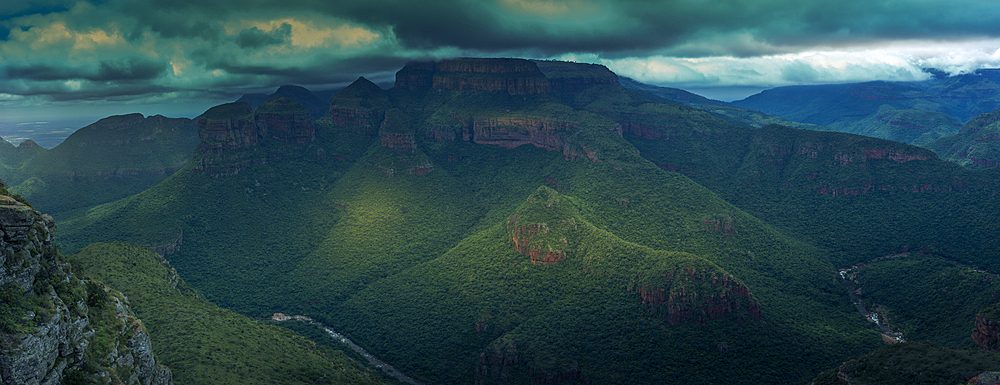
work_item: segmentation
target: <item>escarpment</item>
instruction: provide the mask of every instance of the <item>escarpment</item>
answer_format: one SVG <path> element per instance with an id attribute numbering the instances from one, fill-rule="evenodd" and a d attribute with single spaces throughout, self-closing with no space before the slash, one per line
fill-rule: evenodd
<path id="1" fill-rule="evenodd" d="M 1000 319 L 996 311 L 996 307 L 984 309 L 978 313 L 976 317 L 972 339 L 981 349 L 993 351 L 1000 351 Z"/>
<path id="2" fill-rule="evenodd" d="M 385 112 L 393 107 L 386 92 L 364 77 L 361 77 L 350 85 L 330 98 L 329 115 L 333 126 L 348 128 L 355 133 L 370 136 L 376 135 L 385 117 Z"/>
<path id="3" fill-rule="evenodd" d="M 171 372 L 157 363 L 150 346 L 149 336 L 130 308 L 126 298 L 119 292 L 76 276 L 70 264 L 63 259 L 52 243 L 55 224 L 51 216 L 41 214 L 29 206 L 6 195 L 0 196 L 0 277 L 0 383 L 32 385 L 39 384 L 81 383 L 100 380 L 123 384 L 171 384 Z"/>
<path id="4" fill-rule="evenodd" d="M 490 58 L 461 58 L 441 61 L 437 63 L 427 62 L 419 62 L 409 63 L 397 73 L 396 88 L 414 91 L 429 90 L 475 90 L 506 93 L 512 95 L 527 95 L 548 93 L 553 90 L 549 81 L 534 62 L 522 59 Z"/>
<path id="5" fill-rule="evenodd" d="M 379 137 L 382 146 L 398 151 L 412 150 L 415 146 L 415 134 L 410 122 L 409 118 L 401 109 L 391 109 L 385 113 L 385 118 L 379 128 Z"/>
<path id="6" fill-rule="evenodd" d="M 258 147 L 267 143 L 308 144 L 315 140 L 315 126 L 308 110 L 298 101 L 285 97 L 274 97 L 264 102 L 253 111 L 247 102 L 234 102 L 213 107 L 197 118 L 200 143 L 198 147 L 200 151 L 194 159 L 196 163 L 194 171 L 210 173 L 217 177 L 233 175 L 246 168 L 267 163 L 268 159 L 300 156 L 304 153 L 291 147 L 284 148 L 277 152 L 272 151 L 266 154 L 254 151 Z"/>
<path id="7" fill-rule="evenodd" d="M 260 141 L 257 125 L 253 122 L 253 113 L 249 103 L 241 102 L 234 102 L 213 107 L 197 118 L 199 137 L 201 141 L 199 148 L 202 152 L 218 152 L 224 150 L 244 148 L 257 145 Z"/>
<path id="8" fill-rule="evenodd" d="M 278 140 L 284 142 L 305 144 L 315 140 L 315 130 L 312 118 L 309 111 L 300 103 L 293 99 L 285 97 L 276 97 L 264 102 L 254 111 L 254 118 L 260 136 Z"/>

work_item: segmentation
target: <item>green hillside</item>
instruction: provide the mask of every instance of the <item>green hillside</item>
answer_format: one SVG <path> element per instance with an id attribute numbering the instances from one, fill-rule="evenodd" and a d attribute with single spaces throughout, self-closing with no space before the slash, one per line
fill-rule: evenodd
<path id="1" fill-rule="evenodd" d="M 255 317 L 278 311 L 308 315 L 341 330 L 365 348 L 420 381 L 434 383 L 511 381 L 624 382 L 714 382 L 736 378 L 746 383 L 806 381 L 824 368 L 877 347 L 879 335 L 853 311 L 824 251 L 786 237 L 683 175 L 661 168 L 621 135 L 663 115 L 680 118 L 676 136 L 698 137 L 742 129 L 688 107 L 653 103 L 606 82 L 568 93 L 566 83 L 542 81 L 531 65 L 471 60 L 451 63 L 442 88 L 428 89 L 433 70 L 401 70 L 402 82 L 387 92 L 371 89 L 363 78 L 331 99 L 336 109 L 315 124 L 315 141 L 306 144 L 264 140 L 255 146 L 198 152 L 192 162 L 157 186 L 126 199 L 88 209 L 60 223 L 63 248 L 73 251 L 95 241 L 124 240 L 173 252 L 166 257 L 187 281 L 217 304 Z M 632 125 L 563 104 L 562 100 L 606 112 L 625 108 Z M 516 64 L 514 74 L 463 78 L 459 70 L 502 71 L 504 63 Z M 510 227 L 533 233 L 523 249 Z"/>
<path id="2" fill-rule="evenodd" d="M 927 340 L 943 346 L 957 348 L 978 348 L 971 337 L 976 316 L 980 310 L 997 303 L 1000 295 L 1000 282 L 994 274 L 946 260 L 936 256 L 908 253 L 870 263 L 858 268 L 855 277 L 866 307 L 879 313 L 881 319 L 896 331 L 903 332 L 908 340 Z"/>
<path id="3" fill-rule="evenodd" d="M 108 117 L 76 131 L 56 147 L 47 150 L 37 146 L 23 146 L 0 149 L 0 177 L 8 183 L 12 192 L 20 194 L 31 201 L 40 210 L 61 219 L 66 211 L 113 201 L 138 193 L 155 185 L 179 169 L 187 162 L 198 143 L 197 128 L 190 119 L 157 116 L 143 117 L 140 113 Z"/>
<path id="4" fill-rule="evenodd" d="M 174 382 L 178 384 L 361 384 L 384 383 L 379 376 L 360 366 L 340 351 L 318 348 L 316 344 L 285 329 L 251 320 L 244 316 L 218 307 L 207 301 L 195 290 L 190 288 L 162 258 L 144 248 L 124 243 L 102 243 L 91 245 L 79 251 L 73 259 L 83 267 L 85 274 L 102 283 L 123 289 L 150 335 L 154 352 L 172 371 Z"/>
<path id="5" fill-rule="evenodd" d="M 998 218 L 996 170 L 970 170 L 940 159 L 927 149 L 865 136 L 755 124 L 753 118 L 707 111 L 664 99 L 652 90 L 622 88 L 615 75 L 602 66 L 516 60 L 459 59 L 409 65 L 398 72 L 396 87 L 384 91 L 362 77 L 332 98 L 326 116 L 312 123 L 289 118 L 305 108 L 288 98 L 252 110 L 245 102 L 214 107 L 196 120 L 205 122 L 201 144 L 185 167 L 150 189 L 124 199 L 74 212 L 59 223 L 62 248 L 74 251 L 98 241 L 126 241 L 160 250 L 190 285 L 221 306 L 254 317 L 278 312 L 307 315 L 328 324 L 413 378 L 426 383 L 763 383 L 806 382 L 821 371 L 874 350 L 882 343 L 877 328 L 858 315 L 834 269 L 891 254 L 915 251 L 956 262 L 1000 271 L 994 225 Z M 914 258 L 895 264 L 872 264 L 861 271 L 867 300 L 907 333 L 951 346 L 967 346 L 968 320 L 933 315 L 967 313 L 984 306 L 987 283 L 971 285 L 961 267 Z M 904 123 L 924 112 L 884 107 L 873 111 Z M 937 289 L 954 293 L 948 301 L 916 305 L 908 301 L 928 297 Z M 269 135 L 253 120 L 264 112 L 273 126 L 293 135 Z"/>
<path id="6" fill-rule="evenodd" d="M 1000 103 L 1000 89 L 996 82 L 998 73 L 994 70 L 981 70 L 974 73 L 933 79 L 920 82 L 885 82 L 881 81 L 851 84 L 781 87 L 765 91 L 733 103 L 737 106 L 757 110 L 794 121 L 824 126 L 836 131 L 864 135 L 917 145 L 923 145 L 937 139 L 955 134 L 960 128 L 960 124 L 979 114 L 994 110 Z"/>
<path id="7" fill-rule="evenodd" d="M 1000 110 L 979 115 L 969 120 L 957 134 L 942 138 L 927 144 L 926 147 L 938 153 L 942 158 L 959 164 L 969 168 L 979 169 L 993 167 L 1000 164 L 1000 147 L 997 146 L 997 142 L 1000 138 L 1000 127 L 997 123 L 1000 116 Z"/>

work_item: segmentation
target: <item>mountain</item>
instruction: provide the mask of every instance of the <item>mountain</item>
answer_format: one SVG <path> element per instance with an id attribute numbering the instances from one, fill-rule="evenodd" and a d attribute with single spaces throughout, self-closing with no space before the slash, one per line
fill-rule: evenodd
<path id="1" fill-rule="evenodd" d="M 167 118 L 159 115 L 146 117 L 138 113 L 105 118 L 76 131 L 56 147 L 48 150 L 35 145 L 29 139 L 17 147 L 0 145 L 0 177 L 9 183 L 11 191 L 23 196 L 41 209 L 59 217 L 65 212 L 77 208 L 109 202 L 135 194 L 155 185 L 180 168 L 187 162 L 198 143 L 197 128 L 189 118 Z"/>
<path id="2" fill-rule="evenodd" d="M 693 93 L 679 89 L 655 86 L 644 84 L 628 78 L 621 78 L 621 85 L 626 88 L 664 99 L 681 103 L 685 105 L 706 111 L 733 124 L 753 128 L 758 128 L 773 124 L 796 128 L 823 131 L 832 129 L 812 124 L 794 122 L 777 116 L 769 115 L 753 109 L 739 107 L 730 103 L 709 99 Z M 654 98 L 650 101 L 659 101 Z"/>
<path id="3" fill-rule="evenodd" d="M 88 246 L 75 255 L 75 260 L 87 275 L 108 285 L 121 287 L 134 304 L 136 314 L 144 320 L 152 343 L 152 350 L 172 371 L 176 383 L 183 384 L 378 384 L 383 383 L 379 377 L 338 351 L 317 348 L 316 344 L 279 327 L 256 321 L 214 305 L 189 286 L 163 258 L 145 248 L 123 243 L 102 243 Z"/>
<path id="4" fill-rule="evenodd" d="M 927 144 L 926 147 L 936 152 L 943 158 L 970 168 L 988 168 L 1000 164 L 1000 148 L 995 143 L 1000 137 L 1000 126 L 997 125 L 997 121 L 1000 117 L 1000 110 L 981 114 L 968 121 L 957 134 L 939 139 Z"/>
<path id="5" fill-rule="evenodd" d="M 308 110 L 314 119 L 322 118 L 326 111 L 329 104 L 325 101 L 336 91 L 327 91 L 315 93 L 303 87 L 294 85 L 282 85 L 272 94 L 245 94 L 235 102 L 244 102 L 249 104 L 251 108 L 256 109 L 257 107 L 270 99 L 282 97 L 289 98 L 297 101 Z"/>
<path id="6" fill-rule="evenodd" d="M 960 129 L 959 124 L 977 115 L 995 110 L 1000 104 L 1000 70 L 979 70 L 973 73 L 948 77 L 942 76 L 919 82 L 886 82 L 882 81 L 850 84 L 782 87 L 764 91 L 740 101 L 732 102 L 737 106 L 753 109 L 795 121 L 825 126 L 840 132 L 854 133 L 920 145 L 954 134 Z"/>
<path id="7" fill-rule="evenodd" d="M 514 59 L 457 59 L 410 63 L 398 72 L 395 86 L 385 91 L 362 77 L 332 97 L 323 118 L 311 122 L 302 103 L 278 97 L 256 107 L 240 102 L 213 107 L 195 120 L 200 141 L 189 163 L 156 186 L 127 198 L 78 211 L 61 222 L 61 247 L 75 252 L 97 241 L 126 241 L 162 252 L 188 283 L 213 302 L 246 315 L 303 314 L 329 325 L 416 380 L 428 383 L 619 383 L 806 382 L 822 371 L 876 350 L 883 342 L 880 330 L 860 316 L 835 268 L 912 250 L 956 263 L 996 269 L 997 170 L 969 170 L 940 159 L 930 150 L 878 138 L 760 124 L 768 116 L 750 111 L 747 120 L 664 98 L 669 90 L 622 88 L 619 77 L 603 66 Z M 867 286 L 908 289 L 872 291 L 871 301 L 900 315 L 910 288 L 889 274 Z M 966 320 L 938 319 L 917 311 L 893 319 L 934 322 L 933 338 L 952 344 Z M 987 299 L 962 291 L 963 312 Z M 931 275 L 913 275 L 910 281 L 921 282 Z"/>
<path id="8" fill-rule="evenodd" d="M 61 223 L 63 247 L 72 251 L 99 240 L 124 240 L 170 252 L 167 259 L 187 281 L 214 302 L 248 315 L 304 314 L 330 325 L 418 381 L 432 383 L 614 382 L 661 383 L 683 378 L 706 382 L 737 378 L 747 382 L 806 381 L 835 363 L 873 349 L 880 340 L 852 310 L 823 251 L 788 237 L 678 172 L 668 171 L 643 158 L 626 138 L 634 132 L 658 132 L 658 116 L 678 125 L 660 138 L 714 137 L 713 131 L 744 130 L 701 111 L 676 104 L 654 103 L 619 86 L 608 69 L 510 59 L 460 59 L 431 63 L 413 63 L 398 71 L 396 87 L 385 91 L 362 78 L 332 97 L 328 116 L 313 123 L 314 141 L 272 137 L 261 128 L 260 111 L 243 102 L 215 107 L 197 119 L 202 143 L 191 163 L 156 186 L 132 197 L 91 209 Z M 621 113 L 626 124 L 578 106 L 608 114 Z"/>
<path id="9" fill-rule="evenodd" d="M 61 255 L 53 243 L 54 219 L 9 196 L 0 182 L 0 229 L 3 235 L 0 241 L 0 300 L 0 382 L 7 384 L 24 384 L 95 383 L 100 380 L 126 384 L 172 384 L 171 371 L 159 363 L 152 351 L 150 337 L 140 320 L 136 318 L 128 298 L 117 291 L 90 280 L 79 272 L 78 268 Z"/>

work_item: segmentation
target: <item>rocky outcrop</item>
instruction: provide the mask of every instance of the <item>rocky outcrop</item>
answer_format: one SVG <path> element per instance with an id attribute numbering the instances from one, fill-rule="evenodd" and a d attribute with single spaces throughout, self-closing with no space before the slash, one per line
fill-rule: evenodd
<path id="1" fill-rule="evenodd" d="M 618 76 L 603 65 L 596 64 L 578 63 L 559 61 L 534 61 L 538 67 L 549 80 L 551 85 L 552 91 L 564 93 L 576 93 L 592 87 L 603 85 L 615 85 L 619 84 L 619 80 Z"/>
<path id="2" fill-rule="evenodd" d="M 261 141 L 257 126 L 253 120 L 253 111 L 248 103 L 242 102 L 234 102 L 213 107 L 197 118 L 198 132 L 201 142 L 198 148 L 203 152 L 219 152 L 223 150 L 238 149 L 257 145 Z"/>
<path id="3" fill-rule="evenodd" d="M 355 133 L 370 136 L 376 136 L 379 128 L 384 120 L 386 111 L 392 108 L 386 92 L 364 77 L 360 78 L 330 98 L 329 114 L 332 124 L 336 127 L 344 127 Z"/>
<path id="4" fill-rule="evenodd" d="M 172 374 L 168 368 L 157 363 L 152 350 L 152 344 L 144 326 L 131 309 L 128 300 L 123 294 L 112 289 L 106 289 L 109 293 L 109 298 L 116 310 L 116 318 L 113 323 L 121 326 L 114 332 L 114 345 L 108 354 L 99 361 L 106 364 L 108 375 L 117 383 L 151 385 L 162 385 L 171 384 Z"/>
<path id="5" fill-rule="evenodd" d="M 0 293 L 3 299 L 0 305 L 0 384 L 58 384 L 69 381 L 80 382 L 100 380 L 123 384 L 171 384 L 170 371 L 155 361 L 145 329 L 129 308 L 127 301 L 121 293 L 92 283 L 88 284 L 75 276 L 69 264 L 63 260 L 52 244 L 55 225 L 53 219 L 6 195 L 0 195 Z M 114 306 L 118 319 L 100 318 L 107 306 Z M 101 295 L 114 299 L 115 303 L 93 300 Z M 101 343 L 94 343 L 97 335 L 104 336 Z"/>
<path id="6" fill-rule="evenodd" d="M 552 88 L 549 81 L 534 62 L 522 59 L 498 58 L 461 58 L 441 61 L 437 63 L 419 62 L 409 63 L 397 73 L 396 85 L 397 89 L 416 90 L 428 90 L 432 89 L 461 91 L 466 90 L 474 90 L 506 93 L 512 95 L 542 94 L 551 92 Z"/>
<path id="7" fill-rule="evenodd" d="M 523 255 L 529 256 L 532 262 L 538 264 L 549 264 L 558 262 L 564 259 L 566 256 L 563 250 L 568 246 L 568 242 L 564 237 L 554 244 L 547 241 L 544 237 L 550 230 L 546 223 L 530 223 L 524 224 L 518 223 L 518 218 L 515 214 L 508 222 L 507 230 L 513 244 L 514 250 Z"/>
<path id="8" fill-rule="evenodd" d="M 400 109 L 392 109 L 386 112 L 384 120 L 380 126 L 379 133 L 380 142 L 382 146 L 398 151 L 406 151 L 415 149 L 415 133 L 410 123 L 408 116 Z"/>
<path id="9" fill-rule="evenodd" d="M 538 264 L 551 264 L 559 262 L 566 258 L 574 232 L 578 229 L 576 217 L 576 209 L 567 203 L 563 202 L 558 192 L 547 187 L 542 186 L 537 189 L 507 222 L 507 235 L 515 252 L 529 257 L 532 262 Z"/>
<path id="10" fill-rule="evenodd" d="M 712 320 L 727 318 L 736 315 L 742 315 L 741 322 L 747 319 L 761 319 L 761 310 L 759 302 L 751 295 L 749 288 L 725 272 L 694 268 L 680 268 L 664 276 L 664 285 L 641 285 L 636 290 L 644 306 L 671 324 L 690 323 L 697 325 L 703 325 Z"/>
<path id="11" fill-rule="evenodd" d="M 278 140 L 284 142 L 305 144 L 315 140 L 315 130 L 312 118 L 309 111 L 299 102 L 293 99 L 285 97 L 275 97 L 266 101 L 257 108 L 254 113 L 254 118 L 259 136 Z"/>
<path id="12" fill-rule="evenodd" d="M 30 139 L 27 139 L 19 144 L 17 147 L 19 149 L 26 149 L 30 150 L 35 149 L 41 149 L 41 146 L 37 144 L 37 143 Z"/>
<path id="13" fill-rule="evenodd" d="M 481 353 L 475 369 L 475 379 L 474 384 L 481 385 L 496 384 L 519 383 L 526 380 L 532 383 L 541 384 L 596 384 L 593 380 L 588 379 L 583 376 L 579 363 L 574 360 L 549 357 L 541 358 L 536 356 L 546 353 L 530 352 L 526 353 L 518 349 L 518 345 L 526 343 L 517 343 L 505 337 L 493 343 Z M 531 341 L 525 345 L 533 345 L 537 348 L 540 341 Z"/>
<path id="14" fill-rule="evenodd" d="M 473 141 L 478 144 L 491 144 L 510 149 L 526 144 L 552 151 L 562 151 L 566 143 L 565 135 L 579 128 L 572 123 L 539 118 L 526 117 L 522 118 L 504 117 L 496 118 L 484 118 L 474 119 L 472 125 Z"/>
<path id="15" fill-rule="evenodd" d="M 433 83 L 433 77 L 437 66 L 435 62 L 410 62 L 396 73 L 395 88 L 403 90 L 417 91 L 428 90 L 432 89 Z"/>
<path id="16" fill-rule="evenodd" d="M 981 348 L 985 350 L 996 351 L 1000 351 L 1000 321 L 991 310 L 983 310 L 976 316 L 976 320 L 972 337 L 973 341 Z"/>

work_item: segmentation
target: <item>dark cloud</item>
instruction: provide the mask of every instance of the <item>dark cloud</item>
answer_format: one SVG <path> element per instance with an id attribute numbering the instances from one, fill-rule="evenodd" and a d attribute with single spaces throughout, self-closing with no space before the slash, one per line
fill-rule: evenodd
<path id="1" fill-rule="evenodd" d="M 168 66 L 167 63 L 139 58 L 111 61 L 104 61 L 100 62 L 99 67 L 95 76 L 86 79 L 96 81 L 122 82 L 129 81 L 151 80 L 160 77 L 166 70 Z"/>
<path id="2" fill-rule="evenodd" d="M 0 93 L 52 95 L 62 98 L 135 97 L 138 93 L 232 87 L 267 87 L 290 83 L 313 85 L 340 83 L 376 73 L 388 78 L 408 60 L 446 55 L 556 57 L 566 54 L 588 56 L 597 60 L 640 60 L 652 57 L 727 57 L 750 58 L 796 52 L 820 47 L 857 46 L 895 39 L 928 39 L 1000 37 L 1000 6 L 977 0 L 926 1 L 895 1 L 849 0 L 818 2 L 795 0 L 495 0 L 491 1 L 331 0 L 46 0 L 0 1 L 0 45 L 15 38 L 28 29 L 54 22 L 80 34 L 31 59 L 11 59 L 0 49 Z M 313 29 L 329 33 L 340 27 L 359 27 L 379 36 L 375 41 L 337 43 L 335 37 L 319 45 L 293 44 L 308 22 L 330 23 Z M 68 50 L 96 29 L 126 40 L 126 48 L 109 43 L 87 55 L 69 55 L 55 50 Z M 827 76 L 815 61 L 776 66 L 781 81 L 806 82 Z M 675 67 L 693 83 L 713 82 L 711 74 L 699 68 L 683 68 L 682 62 Z M 750 79 L 766 75 L 750 73 L 742 74 L 728 65 L 729 76 Z M 16 24 L 11 21 L 23 15 L 46 15 Z M 269 30 L 264 26 L 282 19 L 295 20 Z M 638 71 L 654 71 L 639 62 L 630 65 Z M 142 83 L 168 84 L 174 87 L 146 86 Z M 77 81 L 76 89 L 67 88 L 66 81 Z M 98 58 L 89 62 L 76 59 L 89 56 Z M 140 55 L 138 49 L 158 51 Z"/>
<path id="3" fill-rule="evenodd" d="M 291 35 L 291 25 L 284 22 L 281 26 L 270 32 L 265 32 L 256 27 L 244 30 L 239 33 L 236 39 L 237 45 L 242 48 L 259 48 L 270 45 L 278 45 L 283 44 L 288 40 Z"/>
<path id="4" fill-rule="evenodd" d="M 618 57 L 669 51 L 708 36 L 749 34 L 764 43 L 759 50 L 774 50 L 765 46 L 787 46 L 791 49 L 816 44 L 834 45 L 893 38 L 935 38 L 964 35 L 999 36 L 1000 13 L 992 2 L 960 0 L 950 2 L 845 0 L 834 2 L 821 2 L 781 0 L 744 1 L 728 0 L 655 1 L 643 0 L 603 1 L 557 1 L 541 0 L 485 2 L 481 1 L 445 0 L 427 2 L 392 0 L 290 0 L 277 2 L 270 0 L 157 0 L 130 7 L 141 20 L 140 25 L 166 37 L 180 36 L 215 37 L 219 33 L 205 25 L 206 21 L 249 10 L 259 15 L 277 14 L 318 13 L 362 24 L 376 30 L 391 30 L 407 49 L 427 49 L 450 47 L 488 52 L 516 50 L 533 50 L 551 55 L 569 52 L 594 52 Z M 247 47 L 263 46 L 270 42 L 263 30 L 240 41 Z M 532 5 L 565 5 L 565 12 L 539 13 L 531 9 Z M 748 56 L 773 52 L 759 52 L 746 46 L 734 46 L 732 54 Z M 687 48 L 689 53 L 698 54 L 699 50 Z"/>
<path id="5" fill-rule="evenodd" d="M 152 80 L 163 74 L 167 67 L 166 63 L 139 58 L 130 58 L 118 60 L 100 61 L 95 67 L 62 65 L 58 66 L 45 64 L 25 65 L 12 65 L 2 69 L 8 79 L 17 79 L 40 82 L 81 80 L 116 83 Z"/>

